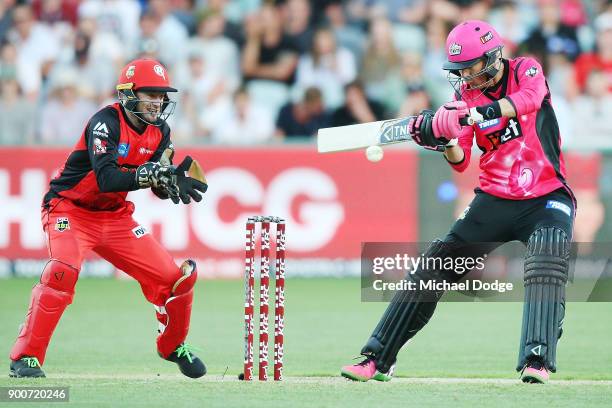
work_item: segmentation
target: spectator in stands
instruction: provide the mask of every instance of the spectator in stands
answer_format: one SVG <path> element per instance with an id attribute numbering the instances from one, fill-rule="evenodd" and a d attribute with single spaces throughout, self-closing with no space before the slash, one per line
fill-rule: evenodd
<path id="1" fill-rule="evenodd" d="M 56 62 L 60 61 L 62 56 L 71 54 L 72 52 L 74 37 L 74 22 L 76 22 L 76 14 L 78 5 L 75 0 L 40 0 L 32 2 L 32 9 L 35 20 L 49 28 L 59 43 L 60 48 Z"/>
<path id="2" fill-rule="evenodd" d="M 517 0 L 502 0 L 497 2 L 488 19 L 505 41 L 504 56 L 510 55 L 510 51 L 514 52 L 518 46 L 526 39 L 534 26 L 538 23 L 536 10 L 533 5 Z"/>
<path id="3" fill-rule="evenodd" d="M 473 19 L 486 20 L 488 16 L 490 2 L 482 0 L 435 0 L 428 2 L 431 16 L 435 19 L 440 19 L 453 25 L 462 21 Z"/>
<path id="4" fill-rule="evenodd" d="M 400 112 L 404 112 L 409 107 L 414 106 L 413 102 L 416 102 L 421 96 L 420 92 L 413 92 L 413 91 L 422 89 L 424 93 L 428 94 L 427 85 L 430 81 L 429 77 L 425 78 L 423 74 L 423 60 L 420 54 L 416 53 L 406 52 L 402 56 L 398 74 L 389 77 L 384 83 L 384 100 L 380 101 L 385 107 L 388 116 L 397 117 Z M 426 107 L 430 105 L 430 97 L 428 95 Z M 415 105 L 421 106 L 421 102 Z"/>
<path id="5" fill-rule="evenodd" d="M 150 11 L 159 19 L 159 25 L 155 33 L 155 37 L 160 47 L 158 55 L 160 60 L 163 64 L 173 64 L 182 61 L 186 58 L 185 46 L 187 42 L 188 36 L 187 28 L 182 24 L 178 18 L 171 13 L 172 3 L 167 0 L 149 0 L 148 7 Z"/>
<path id="6" fill-rule="evenodd" d="M 433 107 L 438 107 L 452 99 L 453 95 L 452 89 L 448 85 L 447 73 L 440 68 L 447 59 L 446 50 L 446 39 L 451 27 L 444 20 L 431 18 L 427 23 L 427 53 L 422 57 L 423 59 L 421 72 L 425 72 L 427 77 L 427 82 L 426 87 L 430 96 Z M 404 61 L 404 66 L 403 75 L 406 76 L 406 68 L 414 73 L 413 63 L 409 61 Z"/>
<path id="7" fill-rule="evenodd" d="M 114 99 L 116 95 L 115 85 L 116 77 L 116 73 L 124 64 L 125 59 L 132 55 L 133 50 L 127 48 L 120 40 L 118 35 L 109 31 L 100 30 L 97 23 L 97 20 L 91 17 L 81 16 L 78 22 L 77 31 L 89 45 L 86 52 L 84 49 L 85 44 L 81 43 L 75 52 L 74 59 L 78 59 L 80 64 L 85 63 L 85 66 L 95 66 L 94 70 L 99 72 L 99 76 L 94 85 L 96 92 L 100 92 L 96 99 L 102 100 L 110 95 Z M 75 45 L 79 42 L 75 39 Z M 81 69 L 85 68 L 81 64 Z"/>
<path id="8" fill-rule="evenodd" d="M 90 56 L 90 52 L 92 40 L 88 31 L 78 28 L 74 35 L 73 46 L 71 52 L 67 53 L 64 57 L 58 60 L 50 74 L 50 81 L 53 82 L 55 77 L 62 74 L 64 70 L 71 70 L 75 72 L 82 96 L 86 97 L 94 101 L 100 106 L 112 92 L 113 96 L 115 92 L 116 75 L 115 62 L 109 57 L 103 54 L 99 55 L 94 60 Z"/>
<path id="9" fill-rule="evenodd" d="M 260 6 L 258 1 L 239 1 L 217 0 L 206 0 L 206 12 L 211 11 L 221 15 L 223 28 L 223 35 L 232 40 L 241 50 L 245 43 L 245 35 L 243 25 L 243 20 L 249 15 L 257 13 Z"/>
<path id="10" fill-rule="evenodd" d="M 224 112 L 228 110 L 232 102 L 232 98 L 239 85 L 238 78 L 227 75 L 216 67 L 213 61 L 215 56 L 211 54 L 202 54 L 202 49 L 196 48 L 189 51 L 188 66 L 179 68 L 176 83 L 180 90 L 181 103 L 179 105 L 179 113 L 182 117 L 175 127 L 177 131 L 182 132 L 184 137 L 190 137 L 195 141 L 209 135 L 211 130 L 219 125 Z"/>
<path id="11" fill-rule="evenodd" d="M 233 93 L 239 84 L 241 79 L 240 66 L 240 54 L 237 45 L 231 40 L 225 36 L 223 31 L 224 25 L 224 18 L 220 11 L 211 9 L 200 13 L 196 36 L 190 39 L 187 47 L 190 52 L 199 54 L 204 60 L 206 64 L 206 71 L 212 72 L 216 75 L 224 75 L 228 82 L 232 84 L 232 88 L 230 93 Z"/>
<path id="12" fill-rule="evenodd" d="M 37 20 L 40 22 L 52 25 L 59 22 L 65 22 L 75 27 L 77 20 L 77 12 L 79 0 L 33 0 L 31 3 L 34 14 Z"/>
<path id="13" fill-rule="evenodd" d="M 172 126 L 174 142 L 180 141 L 184 143 L 203 141 L 207 133 L 200 125 L 201 100 L 199 92 L 194 92 L 193 85 L 198 79 L 204 75 L 204 61 L 202 55 L 193 50 L 189 52 L 187 64 L 178 66 L 176 70 L 175 81 L 177 88 L 181 90 L 178 96 L 179 99 L 173 116 L 177 117 L 176 123 Z M 185 87 L 184 83 L 190 85 Z"/>
<path id="14" fill-rule="evenodd" d="M 17 79 L 21 88 L 29 100 L 35 100 L 40 92 L 43 80 L 48 74 L 60 52 L 60 41 L 49 28 L 43 24 L 35 22 L 30 5 L 20 5 L 15 8 L 13 14 L 14 29 L 10 32 L 9 37 L 17 51 Z"/>
<path id="15" fill-rule="evenodd" d="M 425 87 L 421 84 L 413 84 L 407 86 L 405 98 L 396 117 L 402 117 L 414 115 L 418 115 L 423 110 L 432 108 L 430 99 Z"/>
<path id="16" fill-rule="evenodd" d="M 609 73 L 607 76 L 603 71 L 597 70 L 592 70 L 587 77 L 585 94 L 578 97 L 573 103 L 571 116 L 573 121 L 580 125 L 576 126 L 577 132 L 574 142 L 574 146 L 584 146 L 585 144 L 592 148 L 604 148 L 612 145 L 612 101 L 612 91 L 609 87 Z"/>
<path id="17" fill-rule="evenodd" d="M 8 42 L 1 45 L 0 50 L 0 79 L 8 78 L 12 79 L 17 77 L 17 51 L 14 45 Z"/>
<path id="18" fill-rule="evenodd" d="M 240 87 L 234 96 L 233 104 L 228 106 L 225 112 L 221 113 L 216 127 L 212 130 L 212 142 L 225 145 L 249 145 L 265 143 L 272 140 L 274 132 L 274 125 L 273 118 L 267 110 L 255 104 L 250 100 L 249 95 L 245 87 Z"/>
<path id="19" fill-rule="evenodd" d="M 612 10 L 597 17 L 595 21 L 595 26 L 597 34 L 596 52 L 582 54 L 575 63 L 575 78 L 580 90 L 585 90 L 587 79 L 591 71 L 598 70 L 604 73 L 607 79 L 607 89 L 612 92 Z"/>
<path id="20" fill-rule="evenodd" d="M 12 17 L 12 13 L 15 2 L 15 0 L 6 0 L 4 1 L 0 1 L 0 44 L 6 42 L 6 37 L 10 29 L 13 24 Z"/>
<path id="21" fill-rule="evenodd" d="M 197 28 L 197 14 L 194 9 L 195 5 L 195 0 L 174 0 L 172 3 L 173 6 L 172 13 L 178 20 L 187 30 L 188 36 L 192 36 L 195 35 Z"/>
<path id="22" fill-rule="evenodd" d="M 161 59 L 159 57 L 160 45 L 156 34 L 160 26 L 161 22 L 158 15 L 148 10 L 143 12 L 140 18 L 139 24 L 140 30 L 136 43 L 136 54 L 140 57 L 146 57 L 154 59 Z"/>
<path id="23" fill-rule="evenodd" d="M 34 143 L 35 122 L 33 119 L 35 116 L 35 107 L 34 103 L 24 98 L 19 87 L 18 81 L 14 78 L 2 76 L 0 79 L 0 145 L 17 145 L 26 144 L 30 145 Z"/>
<path id="24" fill-rule="evenodd" d="M 294 103 L 289 102 L 280 109 L 276 123 L 276 137 L 286 139 L 296 137 L 307 137 L 314 136 L 319 128 L 327 127 L 329 123 L 329 113 L 325 111 L 323 104 L 321 91 L 315 87 L 307 88 L 301 101 Z"/>
<path id="25" fill-rule="evenodd" d="M 366 41 L 366 37 L 362 30 L 353 25 L 349 24 L 343 4 L 340 0 L 329 1 L 329 3 L 325 9 L 325 23 L 333 32 L 339 46 L 350 50 L 357 60 L 361 62 Z"/>
<path id="26" fill-rule="evenodd" d="M 557 0 L 538 0 L 538 8 L 540 20 L 538 25 L 532 30 L 527 38 L 519 47 L 519 53 L 523 54 L 527 53 L 533 55 L 542 65 L 543 69 L 547 74 L 550 70 L 550 62 L 547 58 L 549 53 L 561 54 L 565 54 L 570 60 L 574 61 L 580 53 L 580 49 L 575 28 L 567 26 L 561 23 L 561 16 Z"/>
<path id="27" fill-rule="evenodd" d="M 332 115 L 330 121 L 330 126 L 343 126 L 352 124 L 370 122 L 384 119 L 384 107 L 376 101 L 368 100 L 365 94 L 362 84 L 358 81 L 354 81 L 345 86 L 345 100 L 344 105 L 335 110 Z"/>
<path id="28" fill-rule="evenodd" d="M 388 110 L 396 111 L 398 107 L 398 102 L 389 97 L 389 92 L 396 88 L 399 79 L 401 66 L 401 57 L 393 42 L 392 27 L 390 21 L 384 17 L 379 17 L 372 20 L 370 26 L 370 36 L 368 40 L 368 46 L 362 62 L 362 67 L 360 73 L 360 80 L 364 84 L 366 95 L 370 98 L 385 105 Z"/>
<path id="29" fill-rule="evenodd" d="M 611 13 L 612 11 L 612 0 L 600 0 L 597 8 L 598 10 L 598 14 L 604 14 Z"/>
<path id="30" fill-rule="evenodd" d="M 356 78 L 357 68 L 354 56 L 346 49 L 337 47 L 333 32 L 325 27 L 316 31 L 311 52 L 300 57 L 296 73 L 296 81 L 295 88 L 301 91 L 311 86 L 315 86 L 322 90 L 326 108 L 336 108 L 342 104 L 344 86 Z"/>
<path id="31" fill-rule="evenodd" d="M 242 68 L 244 77 L 248 80 L 257 79 L 276 81 L 289 85 L 293 83 L 295 71 L 298 59 L 298 51 L 283 32 L 281 17 L 277 8 L 273 4 L 265 3 L 257 14 L 250 15 L 246 22 L 246 43 L 242 55 Z"/>
<path id="32" fill-rule="evenodd" d="M 306 53 L 311 49 L 312 45 L 314 32 L 311 27 L 311 7 L 308 0 L 288 0 L 284 8 L 284 29 L 287 36 L 294 45 L 299 53 L 302 54 Z"/>
<path id="33" fill-rule="evenodd" d="M 368 21 L 380 17 L 388 19 L 395 23 L 416 24 L 422 24 L 427 16 L 427 1 L 423 0 L 352 0 L 349 6 L 349 12 L 352 18 L 364 21 Z"/>
<path id="34" fill-rule="evenodd" d="M 141 2 L 134 0 L 84 0 L 80 3 L 78 11 L 79 19 L 84 18 L 93 18 L 96 22 L 97 30 L 104 33 L 111 33 L 118 37 L 122 47 L 131 50 L 136 50 L 136 45 L 139 33 L 139 18 L 141 14 Z"/>
<path id="35" fill-rule="evenodd" d="M 583 0 L 561 0 L 560 4 L 561 18 L 562 23 L 568 26 L 577 28 L 586 24 L 587 22 L 587 14 Z"/>
<path id="36" fill-rule="evenodd" d="M 64 70 L 61 74 L 54 78 L 54 82 L 50 83 L 50 99 L 44 107 L 43 107 L 39 124 L 39 132 L 41 141 L 46 144 L 59 144 L 70 145 L 75 143 L 81 134 L 89 118 L 95 113 L 97 106 L 91 101 L 79 95 L 78 86 L 78 78 L 77 73 L 72 70 Z"/>

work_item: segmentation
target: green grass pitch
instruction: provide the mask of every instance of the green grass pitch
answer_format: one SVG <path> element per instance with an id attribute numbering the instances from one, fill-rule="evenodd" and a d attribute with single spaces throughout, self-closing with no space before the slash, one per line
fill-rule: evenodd
<path id="1" fill-rule="evenodd" d="M 441 303 L 431 322 L 400 354 L 395 379 L 389 383 L 351 383 L 338 376 L 340 367 L 353 361 L 386 305 L 379 303 L 361 303 L 358 279 L 288 279 L 286 286 L 285 382 L 245 383 L 237 380 L 243 357 L 243 285 L 241 281 L 200 281 L 197 286 L 189 342 L 201 348 L 200 355 L 208 366 L 209 374 L 198 381 L 182 377 L 175 365 L 159 359 L 155 352 L 156 322 L 152 308 L 144 299 L 137 284 L 130 281 L 83 279 L 78 285 L 74 303 L 68 308 L 51 342 L 44 367 L 48 379 L 26 380 L 8 378 L 8 353 L 27 308 L 32 279 L 0 280 L 0 348 L 5 354 L 5 373 L 0 378 L 0 386 L 70 386 L 70 403 L 52 403 L 47 406 L 131 407 L 366 407 L 404 405 L 424 407 L 528 406 L 567 407 L 612 406 L 612 303 L 569 303 L 567 310 L 565 332 L 558 349 L 558 372 L 546 386 L 521 384 L 515 371 L 522 304 L 518 303 Z"/>

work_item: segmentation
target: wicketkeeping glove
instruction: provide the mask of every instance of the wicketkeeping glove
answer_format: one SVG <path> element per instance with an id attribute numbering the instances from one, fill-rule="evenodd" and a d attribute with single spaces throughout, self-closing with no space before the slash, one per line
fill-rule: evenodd
<path id="1" fill-rule="evenodd" d="M 204 174 L 197 161 L 194 161 L 190 156 L 186 156 L 184 160 L 176 167 L 171 167 L 173 170 L 172 175 L 164 182 L 163 186 L 165 191 L 176 205 L 181 201 L 185 204 L 189 204 L 192 199 L 199 203 L 202 199 L 202 194 L 206 192 L 208 187 Z"/>
<path id="2" fill-rule="evenodd" d="M 163 166 L 156 162 L 146 162 L 138 167 L 136 171 L 136 179 L 140 188 L 157 187 L 155 188 L 168 184 L 172 175 L 173 175 L 174 169 L 170 166 Z"/>

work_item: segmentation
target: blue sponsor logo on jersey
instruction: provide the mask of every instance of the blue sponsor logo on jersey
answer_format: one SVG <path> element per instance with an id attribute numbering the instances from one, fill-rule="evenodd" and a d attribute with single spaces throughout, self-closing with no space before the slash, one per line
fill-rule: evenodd
<path id="1" fill-rule="evenodd" d="M 497 125 L 500 123 L 500 119 L 498 118 L 490 120 L 481 122 L 478 125 L 480 129 L 486 129 Z"/>
<path id="2" fill-rule="evenodd" d="M 564 212 L 566 215 L 571 216 L 571 210 L 569 206 L 565 204 L 558 201 L 552 200 L 548 200 L 547 203 L 546 208 L 555 209 Z"/>
<path id="3" fill-rule="evenodd" d="M 127 157 L 127 156 L 129 152 L 129 147 L 130 147 L 129 143 L 120 143 L 118 146 L 118 155 L 121 157 Z"/>

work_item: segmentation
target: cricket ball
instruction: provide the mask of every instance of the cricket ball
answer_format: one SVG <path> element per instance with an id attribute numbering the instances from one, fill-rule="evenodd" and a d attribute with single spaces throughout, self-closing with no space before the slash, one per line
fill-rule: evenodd
<path id="1" fill-rule="evenodd" d="M 367 159 L 371 162 L 376 162 L 380 161 L 383 157 L 383 149 L 379 146 L 375 145 L 373 146 L 369 146 L 366 150 L 366 155 Z"/>

